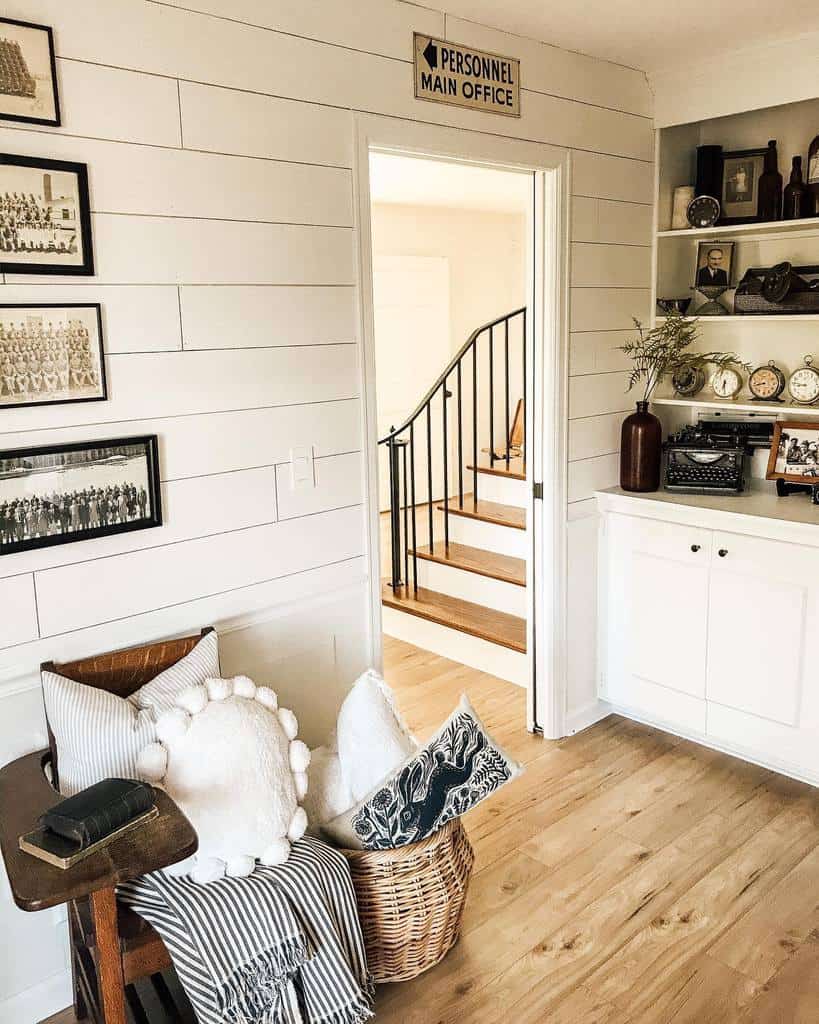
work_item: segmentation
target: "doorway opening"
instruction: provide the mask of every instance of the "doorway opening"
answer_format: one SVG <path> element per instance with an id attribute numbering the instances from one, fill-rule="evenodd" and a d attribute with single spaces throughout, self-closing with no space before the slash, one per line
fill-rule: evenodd
<path id="1" fill-rule="evenodd" d="M 526 393 L 533 372 L 528 310 L 534 261 L 534 172 L 376 150 L 369 152 L 370 205 L 382 621 L 386 650 L 405 643 L 527 688 L 533 677 L 531 605 L 533 534 L 527 454 Z"/>

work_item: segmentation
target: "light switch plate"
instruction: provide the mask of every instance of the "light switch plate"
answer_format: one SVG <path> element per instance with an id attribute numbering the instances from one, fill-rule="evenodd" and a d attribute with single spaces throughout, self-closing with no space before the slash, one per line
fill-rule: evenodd
<path id="1" fill-rule="evenodd" d="M 297 446 L 290 449 L 291 490 L 295 491 L 311 489 L 315 487 L 315 476 L 313 450 L 312 446 Z"/>

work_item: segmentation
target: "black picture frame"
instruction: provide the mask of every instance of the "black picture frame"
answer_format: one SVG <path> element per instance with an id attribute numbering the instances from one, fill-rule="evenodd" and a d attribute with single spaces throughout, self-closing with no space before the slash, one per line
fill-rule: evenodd
<path id="1" fill-rule="evenodd" d="M 0 450 L 0 557 L 26 551 L 68 543 L 75 543 L 162 526 L 162 513 L 157 434 L 3 450 Z M 61 495 L 55 484 L 70 463 L 59 461 L 38 470 L 31 467 L 13 467 L 10 463 L 21 462 L 33 463 L 40 459 L 69 455 L 73 453 L 112 451 L 110 456 L 99 455 L 88 463 L 88 468 L 100 472 L 99 486 L 105 485 L 105 477 L 115 475 L 112 461 L 130 457 L 117 449 L 143 449 L 132 457 L 145 457 L 144 480 L 140 480 L 140 488 L 144 487 L 147 495 L 146 515 L 126 518 L 118 512 L 111 514 L 111 521 L 97 509 L 97 515 L 102 521 L 95 526 L 90 511 L 88 524 L 76 529 L 65 529 L 65 522 L 59 522 L 58 508 L 53 499 Z M 22 498 L 10 499 L 13 483 L 34 473 L 42 477 L 43 488 L 34 494 L 40 506 L 47 505 L 42 526 L 37 518 L 31 531 L 37 536 L 21 536 L 22 527 L 16 504 L 13 519 L 10 513 L 11 500 L 27 500 Z M 63 494 L 76 494 L 78 488 L 63 487 Z M 119 484 L 106 484 L 113 489 Z M 79 462 L 75 468 L 83 468 Z"/>
<path id="2" fill-rule="evenodd" d="M 758 185 L 759 177 L 764 169 L 764 157 L 767 151 L 767 147 L 760 147 L 751 149 L 723 152 L 722 156 L 721 173 L 720 201 L 721 213 L 717 223 L 719 226 L 752 223 L 760 222 L 760 218 L 757 212 L 758 204 Z M 726 162 L 730 165 L 731 161 L 752 161 L 756 162 L 755 173 L 755 179 L 752 189 L 752 198 L 749 202 L 753 207 L 753 213 L 731 216 L 730 207 L 735 204 L 726 198 Z"/>
<path id="3" fill-rule="evenodd" d="M 15 114 L 3 111 L 2 106 L 2 94 L 0 94 L 0 120 L 36 124 L 55 127 L 61 126 L 61 116 L 57 78 L 54 41 L 52 27 L 4 17 L 0 19 L 0 36 L 2 32 L 2 26 L 7 25 L 20 29 L 42 32 L 46 35 L 53 97 L 54 118 L 37 117 L 23 114 Z"/>
<path id="4" fill-rule="evenodd" d="M 73 397 L 51 399 L 45 398 L 38 400 L 18 402 L 7 402 L 5 391 L 6 386 L 3 371 L 3 341 L 0 337 L 0 415 L 5 411 L 27 407 L 106 401 L 108 396 L 101 304 L 97 303 L 0 303 L 0 323 L 4 322 L 4 310 L 69 310 L 74 309 L 91 310 L 95 312 L 97 335 L 98 365 L 100 381 L 98 395 L 84 395 Z"/>
<path id="5" fill-rule="evenodd" d="M 0 198 L 9 190 L 3 183 L 4 167 L 19 167 L 42 171 L 44 175 L 49 172 L 57 172 L 76 176 L 79 230 L 82 262 L 78 263 L 57 262 L 51 263 L 20 260 L 12 262 L 4 258 L 8 255 L 4 236 L 6 229 L 3 212 L 0 207 L 0 273 L 12 274 L 63 275 L 90 276 L 94 274 L 94 262 L 87 164 L 52 160 L 46 158 L 7 154 L 0 154 Z"/>

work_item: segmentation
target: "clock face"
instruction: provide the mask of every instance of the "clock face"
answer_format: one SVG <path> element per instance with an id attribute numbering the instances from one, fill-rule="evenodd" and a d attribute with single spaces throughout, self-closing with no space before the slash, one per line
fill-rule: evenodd
<path id="1" fill-rule="evenodd" d="M 720 398 L 732 398 L 740 391 L 742 384 L 742 380 L 740 374 L 735 370 L 729 367 L 718 369 L 712 379 L 712 388 L 716 396 Z"/>
<path id="2" fill-rule="evenodd" d="M 800 404 L 812 404 L 819 396 L 819 372 L 808 365 L 793 372 L 788 383 L 788 389 L 793 399 Z"/>
<path id="3" fill-rule="evenodd" d="M 689 366 L 685 366 L 675 372 L 672 376 L 672 385 L 677 393 L 683 396 L 692 396 L 701 390 L 705 382 L 705 376 L 700 368 Z"/>
<path id="4" fill-rule="evenodd" d="M 772 366 L 764 366 L 755 370 L 749 378 L 749 388 L 753 395 L 760 399 L 774 399 L 780 394 L 784 381 Z"/>
<path id="5" fill-rule="evenodd" d="M 700 196 L 691 201 L 687 209 L 687 217 L 690 224 L 696 228 L 710 227 L 716 223 L 720 213 L 720 204 L 716 199 L 710 196 Z"/>

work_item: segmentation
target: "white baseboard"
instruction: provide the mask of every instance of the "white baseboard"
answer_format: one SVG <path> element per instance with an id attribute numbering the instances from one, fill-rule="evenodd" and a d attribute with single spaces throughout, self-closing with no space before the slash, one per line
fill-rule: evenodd
<path id="1" fill-rule="evenodd" d="M 572 735 L 585 729 L 613 713 L 612 708 L 606 701 L 595 700 L 568 713 L 565 720 L 565 732 L 567 736 Z"/>
<path id="2" fill-rule="evenodd" d="M 66 969 L 0 1003 L 0 1024 L 35 1024 L 71 1005 L 73 1001 L 71 975 L 70 970 Z"/>

